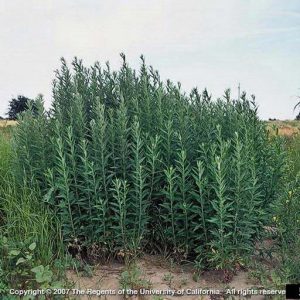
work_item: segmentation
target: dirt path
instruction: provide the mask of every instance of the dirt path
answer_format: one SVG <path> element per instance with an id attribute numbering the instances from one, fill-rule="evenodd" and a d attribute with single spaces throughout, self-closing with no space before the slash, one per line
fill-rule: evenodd
<path id="1" fill-rule="evenodd" d="M 85 292 L 89 289 L 99 293 L 102 292 L 108 293 L 113 292 L 117 293 L 122 290 L 122 279 L 131 280 L 130 285 L 137 290 L 149 289 L 155 292 L 163 292 L 166 294 L 158 295 L 151 295 L 137 296 L 133 295 L 130 297 L 116 294 L 114 295 L 109 294 L 100 296 L 83 295 L 74 297 L 71 299 L 111 299 L 120 300 L 125 298 L 136 299 L 154 299 L 159 300 L 180 299 L 184 300 L 215 299 L 223 299 L 223 296 L 217 295 L 218 291 L 230 289 L 243 290 L 250 289 L 255 286 L 248 278 L 248 273 L 243 271 L 238 272 L 232 279 L 229 284 L 222 283 L 223 274 L 217 271 L 204 272 L 199 279 L 190 267 L 184 267 L 167 265 L 165 261 L 157 257 L 146 256 L 137 262 L 136 268 L 132 272 L 130 277 L 123 273 L 125 269 L 124 264 L 113 263 L 95 267 L 91 277 L 83 277 L 73 271 L 69 271 L 67 275 L 68 279 L 73 283 L 74 288 Z M 251 299 L 258 300 L 266 299 L 263 295 L 252 296 Z M 183 295 L 171 295 L 171 291 L 179 291 L 180 294 L 183 289 Z M 230 299 L 247 299 L 244 297 L 234 296 Z M 204 295 L 205 291 L 211 293 L 210 295 Z"/>

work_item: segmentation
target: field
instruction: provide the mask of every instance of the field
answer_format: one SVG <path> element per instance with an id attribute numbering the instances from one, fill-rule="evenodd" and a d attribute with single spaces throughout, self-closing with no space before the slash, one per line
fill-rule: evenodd
<path id="1" fill-rule="evenodd" d="M 130 296 L 130 290 L 187 290 L 207 289 L 220 290 L 220 295 L 184 295 L 179 299 L 230 299 L 229 289 L 254 289 L 258 294 L 251 299 L 269 298 L 262 291 L 282 292 L 286 283 L 297 283 L 300 279 L 300 242 L 298 238 L 300 231 L 300 146 L 299 121 L 279 121 L 263 122 L 258 118 L 255 104 L 243 93 L 240 100 L 232 99 L 229 90 L 225 91 L 224 99 L 212 100 L 206 89 L 201 93 L 195 89 L 188 95 L 182 92 L 179 84 L 161 82 L 158 72 L 146 66 L 142 57 L 141 69 L 137 72 L 130 68 L 123 55 L 123 64 L 119 72 L 112 72 L 109 67 L 101 69 L 98 63 L 89 68 L 83 66 L 81 61 L 74 59 L 71 70 L 63 59 L 55 80 L 51 114 L 46 113 L 41 96 L 35 100 L 36 112 L 29 110 L 21 114 L 18 125 L 13 121 L 0 121 L 0 198 L 1 238 L 0 292 L 8 299 L 16 299 L 9 289 L 60 289 L 61 293 L 55 299 L 78 298 L 67 289 L 126 290 L 126 294 L 105 297 L 109 299 L 143 298 L 143 294 Z M 143 299 L 172 299 L 172 295 L 150 295 Z M 54 299 L 54 296 L 41 295 L 38 299 Z M 280 295 L 271 295 L 271 299 L 282 299 Z M 80 299 L 89 299 L 89 295 L 81 295 Z"/>
<path id="2" fill-rule="evenodd" d="M 0 120 L 0 127 L 3 128 L 13 126 L 17 124 L 17 121 L 11 120 Z"/>
<path id="3" fill-rule="evenodd" d="M 282 136 L 292 136 L 299 133 L 300 131 L 300 126 L 299 121 L 295 120 L 288 120 L 282 121 L 278 120 L 276 121 L 268 121 L 267 124 L 267 129 L 271 131 L 272 133 L 276 133 L 276 131 L 278 131 L 277 133 Z"/>

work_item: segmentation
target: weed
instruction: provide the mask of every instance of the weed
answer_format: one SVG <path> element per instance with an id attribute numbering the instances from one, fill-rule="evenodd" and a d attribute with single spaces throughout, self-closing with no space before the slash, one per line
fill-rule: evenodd
<path id="1" fill-rule="evenodd" d="M 2 294 L 6 294 L 8 288 L 22 289 L 23 288 L 53 288 L 62 287 L 63 285 L 58 276 L 53 273 L 49 265 L 45 266 L 41 264 L 37 254 L 37 244 L 34 242 L 29 244 L 25 242 L 17 243 L 11 243 L 4 235 L 1 238 L 0 248 L 2 260 L 1 261 L 1 269 L 0 280 L 2 287 Z"/>
<path id="2" fill-rule="evenodd" d="M 174 275 L 170 273 L 166 273 L 168 274 L 164 274 L 163 278 L 163 282 L 164 280 L 168 285 L 170 287 L 172 286 L 173 278 L 174 280 Z"/>
<path id="3" fill-rule="evenodd" d="M 41 226 L 39 217 L 34 224 L 51 232 L 53 223 L 58 224 L 64 243 L 78 250 L 76 255 L 83 255 L 82 248 L 92 253 L 91 249 L 104 249 L 99 255 L 105 256 L 112 255 L 126 261 L 132 260 L 144 251 L 161 251 L 178 261 L 194 261 L 203 268 L 211 267 L 225 270 L 244 263 L 254 248 L 254 242 L 259 236 L 265 224 L 270 220 L 271 208 L 279 194 L 285 163 L 281 140 L 269 137 L 264 124 L 258 118 L 254 97 L 248 99 L 246 93 L 242 94 L 239 100 L 232 99 L 227 89 L 224 98 L 214 101 L 206 89 L 201 95 L 196 88 L 188 95 L 182 92 L 180 84 L 162 83 L 158 73 L 147 67 L 143 56 L 139 74 L 130 68 L 122 54 L 123 63 L 120 71 L 111 71 L 109 64 L 102 68 L 98 63 L 87 69 L 80 60 L 74 59 L 71 71 L 63 58 L 61 68 L 57 71 L 53 89 L 54 100 L 49 115 L 44 111 L 42 98 L 38 97 L 35 102 L 36 111 L 28 110 L 22 114 L 13 135 L 14 165 L 13 171 L 17 186 L 21 186 L 25 181 L 27 190 L 35 190 L 36 206 L 42 209 L 41 215 L 46 216 L 46 223 Z M 24 211 L 31 215 L 30 204 Z M 53 212 L 57 219 L 51 219 L 49 211 Z M 45 239 L 45 245 L 53 241 Z M 43 250 L 54 248 L 49 246 Z"/>
<path id="4" fill-rule="evenodd" d="M 149 289 L 152 285 L 150 281 L 146 279 L 142 272 L 140 268 L 139 268 L 135 265 L 129 265 L 126 270 L 121 273 L 120 284 L 121 286 L 125 291 L 130 289 L 132 290 Z"/>

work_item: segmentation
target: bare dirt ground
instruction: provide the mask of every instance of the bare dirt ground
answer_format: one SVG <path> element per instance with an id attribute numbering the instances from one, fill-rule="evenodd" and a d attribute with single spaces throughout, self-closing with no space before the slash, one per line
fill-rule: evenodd
<path id="1" fill-rule="evenodd" d="M 149 284 L 148 288 L 156 291 L 179 290 L 184 290 L 185 295 L 179 295 L 175 296 L 169 295 L 161 295 L 127 296 L 123 295 L 91 296 L 85 295 L 74 297 L 74 299 L 114 299 L 118 300 L 127 298 L 132 299 L 150 299 L 163 300 L 180 299 L 184 300 L 215 299 L 225 299 L 223 296 L 215 294 L 211 295 L 199 295 L 199 289 L 212 290 L 218 290 L 222 291 L 234 288 L 237 290 L 256 289 L 257 285 L 249 279 L 248 272 L 244 271 L 239 271 L 232 279 L 229 283 L 223 283 L 224 274 L 219 271 L 207 271 L 197 277 L 192 268 L 188 266 L 171 265 L 162 258 L 155 256 L 149 256 L 145 255 L 143 258 L 138 260 L 135 268 L 141 271 L 140 278 L 142 283 L 138 283 L 134 289 L 138 290 L 144 288 L 143 283 Z M 92 277 L 87 277 L 81 276 L 73 271 L 68 271 L 67 276 L 68 280 L 73 284 L 73 287 L 82 290 L 113 290 L 115 291 L 122 290 L 121 278 L 125 268 L 124 264 L 116 263 L 109 263 L 111 264 L 98 266 L 94 268 Z M 252 295 L 251 299 L 259 300 L 266 299 L 264 295 Z M 190 290 L 197 291 L 197 295 L 185 294 L 190 292 Z M 227 299 L 245 299 L 247 298 L 236 296 Z"/>

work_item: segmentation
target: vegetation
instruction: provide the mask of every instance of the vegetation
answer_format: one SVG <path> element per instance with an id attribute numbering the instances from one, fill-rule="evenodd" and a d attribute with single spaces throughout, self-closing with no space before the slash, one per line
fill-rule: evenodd
<path id="1" fill-rule="evenodd" d="M 30 103 L 32 106 L 33 111 L 35 111 L 35 106 L 32 100 L 24 96 L 20 95 L 16 98 L 13 98 L 9 103 L 9 109 L 7 114 L 9 120 L 16 120 L 18 116 L 18 114 L 24 111 L 29 109 Z"/>
<path id="2" fill-rule="evenodd" d="M 294 237 L 299 235 L 299 200 L 298 151 L 299 139 L 286 141 L 278 136 L 269 134 L 264 123 L 259 120 L 253 95 L 249 99 L 244 92 L 238 101 L 231 98 L 230 90 L 226 90 L 222 99 L 213 100 L 207 89 L 200 93 L 194 88 L 189 95 L 182 92 L 180 84 L 163 83 L 157 71 L 146 66 L 143 56 L 139 72 L 131 70 L 122 54 L 123 63 L 120 71 L 112 71 L 108 63 L 103 69 L 98 63 L 87 69 L 78 58 L 73 61 L 71 71 L 63 59 L 61 69 L 57 71 L 53 87 L 53 104 L 50 112 L 45 111 L 41 95 L 21 114 L 11 140 L 3 136 L 1 143 L 0 177 L 1 250 L 3 257 L 0 276 L 3 287 L 10 285 L 53 286 L 59 273 L 54 266 L 63 258 L 66 252 L 89 263 L 114 257 L 125 261 L 129 269 L 122 274 L 122 286 L 147 285 L 136 268 L 128 264 L 144 252 L 167 255 L 178 262 L 192 261 L 198 270 L 210 268 L 227 271 L 246 266 L 254 253 L 255 245 L 264 235 L 266 225 L 276 227 L 276 254 L 279 258 L 278 272 L 281 282 L 296 282 L 299 278 L 299 242 Z"/>
<path id="3" fill-rule="evenodd" d="M 289 162 L 287 166 L 285 182 L 286 182 L 285 187 L 282 191 L 279 201 L 275 206 L 275 212 L 273 219 L 274 226 L 278 228 L 277 250 L 280 254 L 280 263 L 277 272 L 281 282 L 286 283 L 297 283 L 300 279 L 299 266 L 300 268 L 300 241 L 299 237 L 300 229 L 300 159 L 299 155 L 300 151 L 300 135 L 298 135 L 288 138 L 286 142 Z"/>
<path id="4" fill-rule="evenodd" d="M 300 104 L 300 100 L 295 106 L 294 109 L 299 108 Z M 300 111 L 296 117 L 296 120 L 300 120 Z M 298 98 L 300 98 L 299 96 Z"/>
<path id="5" fill-rule="evenodd" d="M 230 99 L 230 91 L 226 91 L 224 100 L 211 101 L 211 97 L 206 90 L 200 95 L 195 88 L 189 96 L 182 93 L 179 85 L 174 85 L 168 81 L 166 85 L 162 83 L 157 72 L 147 68 L 143 58 L 139 76 L 130 68 L 123 57 L 123 66 L 119 72 L 112 72 L 108 65 L 103 70 L 98 63 L 89 69 L 75 58 L 72 73 L 63 59 L 54 84 L 54 100 L 50 118 L 44 112 L 42 99 L 36 99 L 37 114 L 27 111 L 22 115 L 14 137 L 16 173 L 18 180 L 38 189 L 48 206 L 59 218 L 64 242 L 77 249 L 88 248 L 95 244 L 109 253 L 131 257 L 147 249 L 155 249 L 155 244 L 180 260 L 194 260 L 206 266 L 225 269 L 242 262 L 252 251 L 254 243 L 267 219 L 271 204 L 275 201 L 283 172 L 283 162 L 280 143 L 269 143 L 264 125 L 257 117 L 254 101 L 247 100 L 245 92 L 239 101 Z"/>
<path id="6" fill-rule="evenodd" d="M 53 264 L 56 258 L 60 257 L 61 251 L 58 222 L 45 205 L 41 201 L 41 194 L 37 188 L 30 188 L 25 176 L 23 181 L 18 183 L 13 172 L 13 162 L 15 158 L 11 146 L 10 137 L 10 132 L 6 130 L 1 130 L 0 135 L 0 240 L 0 251 L 1 255 L 0 268 L 0 293 L 4 293 L 7 289 L 12 287 L 19 289 L 23 288 L 54 287 L 61 285 L 58 276 L 49 269 Z"/>
<path id="7" fill-rule="evenodd" d="M 121 288 L 125 290 L 125 291 L 132 290 L 148 289 L 152 287 L 152 283 L 145 279 L 140 269 L 138 269 L 136 265 L 131 265 L 126 271 L 122 272 L 120 280 L 120 284 Z"/>

